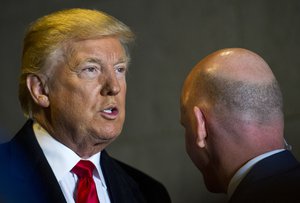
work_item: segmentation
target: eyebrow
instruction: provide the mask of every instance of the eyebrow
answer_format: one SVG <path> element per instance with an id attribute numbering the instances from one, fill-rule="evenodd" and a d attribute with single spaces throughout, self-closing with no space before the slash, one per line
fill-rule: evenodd
<path id="1" fill-rule="evenodd" d="M 97 58 L 88 58 L 86 59 L 79 64 L 86 62 L 95 63 L 102 65 L 103 65 L 103 63 L 101 59 Z M 128 63 L 128 59 L 125 57 L 123 57 L 119 59 L 118 60 L 115 64 L 114 62 L 114 65 L 122 63 Z"/>

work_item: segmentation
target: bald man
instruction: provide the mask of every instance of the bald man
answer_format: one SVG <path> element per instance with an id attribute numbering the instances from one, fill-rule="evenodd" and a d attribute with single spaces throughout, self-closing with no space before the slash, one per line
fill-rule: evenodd
<path id="1" fill-rule="evenodd" d="M 229 197 L 229 202 L 293 202 L 300 199 L 300 164 L 286 147 L 283 132 L 284 124 L 282 108 L 282 97 L 278 83 L 267 63 L 258 55 L 248 50 L 239 48 L 230 48 L 217 51 L 204 58 L 192 69 L 184 83 L 181 96 L 181 122 L 185 129 L 186 148 L 187 152 L 194 163 L 201 172 L 206 186 L 209 191 L 219 193 L 227 193 Z"/>

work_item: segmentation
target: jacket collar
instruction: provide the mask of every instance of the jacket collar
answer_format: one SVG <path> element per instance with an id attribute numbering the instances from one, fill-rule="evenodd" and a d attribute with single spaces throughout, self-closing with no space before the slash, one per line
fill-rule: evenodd
<path id="1" fill-rule="evenodd" d="M 10 150 L 11 160 L 10 165 L 12 177 L 14 177 L 16 182 L 21 183 L 26 187 L 32 187 L 39 191 L 41 197 L 46 199 L 50 202 L 66 202 L 63 194 L 53 172 L 52 171 L 34 135 L 32 127 L 33 122 L 32 120 L 28 120 L 19 132 L 15 136 L 10 143 Z"/>

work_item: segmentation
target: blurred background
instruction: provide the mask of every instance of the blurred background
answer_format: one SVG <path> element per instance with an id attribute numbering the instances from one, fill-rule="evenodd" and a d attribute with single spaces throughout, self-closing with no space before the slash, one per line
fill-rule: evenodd
<path id="1" fill-rule="evenodd" d="M 42 16 L 51 12 L 62 9 L 76 7 L 96 9 L 102 10 L 116 17 L 131 27 L 138 37 L 132 52 L 132 62 L 128 76 L 127 115 L 123 132 L 117 140 L 107 148 L 109 153 L 115 157 L 140 169 L 163 183 L 167 188 L 174 203 L 219 202 L 227 201 L 225 194 L 212 194 L 206 190 L 200 173 L 194 166 L 185 152 L 184 131 L 179 122 L 179 98 L 182 84 L 187 74 L 191 69 L 201 58 L 218 49 L 228 47 L 243 47 L 251 50 L 262 56 L 270 65 L 281 86 L 283 92 L 285 117 L 286 122 L 285 133 L 287 141 L 292 145 L 294 154 L 300 159 L 300 96 L 299 92 L 300 82 L 300 0 L 254 0 L 250 1 L 230 0 L 132 0 L 128 1 L 116 0 L 50 0 L 46 1 L 34 0 L 2 0 L 0 10 L 0 66 L 0 142 L 7 141 L 21 128 L 25 121 L 19 105 L 17 93 L 22 43 L 24 32 L 29 23 Z"/>

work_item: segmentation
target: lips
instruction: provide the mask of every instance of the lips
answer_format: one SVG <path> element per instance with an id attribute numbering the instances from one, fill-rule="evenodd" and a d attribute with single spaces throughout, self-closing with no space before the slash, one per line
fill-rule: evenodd
<path id="1" fill-rule="evenodd" d="M 115 106 L 111 106 L 107 107 L 102 110 L 101 111 L 102 118 L 103 116 L 105 119 L 112 120 L 116 119 L 118 115 L 119 111 L 117 107 Z"/>

